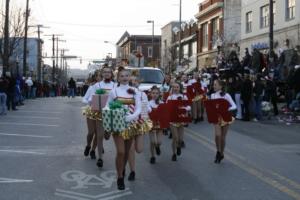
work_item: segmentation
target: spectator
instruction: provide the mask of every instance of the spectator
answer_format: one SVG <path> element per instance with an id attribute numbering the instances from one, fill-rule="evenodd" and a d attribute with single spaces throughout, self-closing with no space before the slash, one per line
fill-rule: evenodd
<path id="1" fill-rule="evenodd" d="M 273 106 L 274 116 L 278 115 L 277 98 L 276 85 L 271 76 L 267 76 L 265 77 L 266 81 L 265 97 L 265 101 L 271 102 Z"/>
<path id="2" fill-rule="evenodd" d="M 10 72 L 6 72 L 7 79 L 8 81 L 7 98 L 7 106 L 8 110 L 12 109 L 14 111 L 18 109 L 16 109 L 15 98 L 15 91 L 16 83 L 16 79 L 12 77 L 11 76 Z"/>
<path id="3" fill-rule="evenodd" d="M 75 97 L 76 83 L 73 79 L 72 77 L 71 77 L 68 83 L 68 87 L 69 91 L 68 97 L 72 96 L 73 99 Z"/>
<path id="4" fill-rule="evenodd" d="M 32 96 L 31 97 L 32 91 L 31 90 L 33 85 L 33 81 L 32 81 L 31 77 L 28 77 L 25 82 L 27 87 L 27 92 L 26 96 L 27 98 L 31 98 Z"/>
<path id="5" fill-rule="evenodd" d="M 6 94 L 8 86 L 8 83 L 5 77 L 0 77 L 0 115 L 5 115 L 7 111 L 5 110 L 7 110 L 7 106 L 6 104 L 7 100 L 7 96 Z"/>
<path id="6" fill-rule="evenodd" d="M 241 98 L 243 102 L 242 110 L 243 120 L 246 121 L 250 121 L 250 104 L 252 96 L 253 89 L 252 82 L 251 82 L 249 74 L 245 74 L 245 78 L 242 84 L 241 93 Z"/>
<path id="7" fill-rule="evenodd" d="M 260 74 L 257 74 L 256 77 L 255 84 L 254 82 L 253 95 L 255 103 L 255 116 L 254 121 L 256 121 L 261 120 L 262 116 L 262 101 L 264 94 L 264 86 L 262 80 L 262 78 Z"/>

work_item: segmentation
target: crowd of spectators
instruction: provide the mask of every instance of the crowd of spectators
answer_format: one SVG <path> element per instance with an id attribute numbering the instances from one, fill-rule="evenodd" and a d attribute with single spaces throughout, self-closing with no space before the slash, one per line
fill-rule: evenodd
<path id="1" fill-rule="evenodd" d="M 0 115 L 6 115 L 8 110 L 14 111 L 18 110 L 18 106 L 24 105 L 25 99 L 30 99 L 52 97 L 62 96 L 63 97 L 75 97 L 77 94 L 82 95 L 79 88 L 76 88 L 76 82 L 71 78 L 68 84 L 62 84 L 45 82 L 41 83 L 35 80 L 30 77 L 12 76 L 8 71 L 4 76 L 0 77 Z"/>

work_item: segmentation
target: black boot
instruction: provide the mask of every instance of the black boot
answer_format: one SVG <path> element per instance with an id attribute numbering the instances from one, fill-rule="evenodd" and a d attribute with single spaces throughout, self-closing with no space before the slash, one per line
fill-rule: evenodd
<path id="1" fill-rule="evenodd" d="M 173 154 L 172 157 L 172 161 L 177 161 L 177 157 L 176 154 Z"/>
<path id="2" fill-rule="evenodd" d="M 156 160 L 155 157 L 151 157 L 150 159 L 150 163 L 153 164 L 155 164 Z"/>
<path id="3" fill-rule="evenodd" d="M 99 158 L 96 164 L 99 168 L 102 168 L 103 166 L 103 160 L 100 158 Z"/>
<path id="4" fill-rule="evenodd" d="M 177 147 L 177 152 L 176 152 L 179 157 L 181 154 L 181 147 Z"/>
<path id="5" fill-rule="evenodd" d="M 162 154 L 161 153 L 160 146 L 156 146 L 155 148 L 157 156 L 158 155 Z"/>
<path id="6" fill-rule="evenodd" d="M 92 150 L 91 152 L 90 150 L 90 155 L 91 159 L 94 159 L 92 160 L 96 159 L 96 155 L 94 150 Z"/>
<path id="7" fill-rule="evenodd" d="M 117 185 L 119 190 L 125 190 L 124 178 L 118 178 L 117 181 Z"/>
<path id="8" fill-rule="evenodd" d="M 215 157 L 215 161 L 213 162 L 217 163 L 220 163 L 221 154 L 218 150 Z"/>
<path id="9" fill-rule="evenodd" d="M 88 156 L 91 148 L 90 146 L 86 146 L 84 152 L 84 156 Z"/>
<path id="10" fill-rule="evenodd" d="M 134 181 L 135 179 L 135 172 L 133 171 L 131 172 L 130 173 L 128 177 L 128 181 Z"/>

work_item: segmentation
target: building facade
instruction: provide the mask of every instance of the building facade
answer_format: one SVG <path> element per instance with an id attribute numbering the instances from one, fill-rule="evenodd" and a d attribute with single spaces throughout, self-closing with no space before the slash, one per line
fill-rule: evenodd
<path id="1" fill-rule="evenodd" d="M 262 0 L 258 1 L 254 0 L 242 0 L 241 35 L 241 49 L 248 48 L 252 50 L 255 48 L 262 50 L 264 49 L 268 51 L 269 47 L 269 0 Z M 273 10 L 274 20 L 274 48 L 275 52 L 289 48 L 299 48 L 300 42 L 300 1 L 296 0 L 274 0 Z"/>
<path id="2" fill-rule="evenodd" d="M 119 47 L 117 55 L 119 55 L 123 61 L 127 62 L 129 65 L 138 67 L 147 66 L 159 67 L 160 63 L 160 46 L 161 36 L 159 35 L 154 35 L 152 44 L 152 35 L 131 35 L 126 31 L 119 40 L 116 45 Z"/>
<path id="3" fill-rule="evenodd" d="M 179 30 L 179 22 L 175 21 L 172 21 L 161 28 L 161 66 L 164 72 L 169 73 L 171 72 L 175 65 L 175 61 L 174 63 L 175 57 L 175 51 L 172 47 L 174 40 L 174 30 Z"/>
<path id="4" fill-rule="evenodd" d="M 181 41 L 180 41 L 179 30 L 175 30 L 174 33 L 172 47 L 174 48 L 175 52 L 175 62 L 177 67 L 176 71 L 181 72 L 188 73 L 197 68 L 197 45 L 198 27 L 197 23 L 192 20 L 188 23 L 182 23 L 181 26 Z M 181 64 L 179 64 L 179 41 L 181 42 Z"/>
<path id="5" fill-rule="evenodd" d="M 43 41 L 38 39 L 39 38 L 27 38 L 27 75 L 29 75 L 37 77 L 38 73 L 38 68 L 43 64 L 42 61 L 41 57 L 42 53 L 42 45 Z M 9 60 L 10 66 L 10 71 L 14 74 L 23 74 L 23 56 L 24 42 L 23 38 L 20 38 L 16 44 L 12 55 Z"/>
<path id="6" fill-rule="evenodd" d="M 218 51 L 222 50 L 226 54 L 233 50 L 238 51 L 239 42 L 241 37 L 240 35 L 241 23 L 241 0 L 206 0 L 199 4 L 199 12 L 195 16 L 198 22 L 198 37 L 197 56 L 198 64 L 200 68 L 205 67 L 212 67 L 216 65 L 215 61 Z"/>

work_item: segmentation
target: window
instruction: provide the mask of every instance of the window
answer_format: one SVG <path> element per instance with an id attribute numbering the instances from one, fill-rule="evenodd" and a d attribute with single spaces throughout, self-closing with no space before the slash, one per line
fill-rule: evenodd
<path id="1" fill-rule="evenodd" d="M 191 52 L 191 56 L 193 56 L 197 54 L 197 42 L 193 42 L 192 45 Z"/>
<path id="2" fill-rule="evenodd" d="M 212 20 L 212 45 L 213 49 L 216 49 L 217 47 L 217 42 L 219 35 L 219 18 L 216 18 Z"/>
<path id="3" fill-rule="evenodd" d="M 269 5 L 264 5 L 266 6 L 261 7 L 261 20 L 260 22 L 261 28 L 264 28 L 269 26 Z"/>
<path id="4" fill-rule="evenodd" d="M 289 20 L 294 19 L 295 17 L 295 13 L 296 9 L 295 11 L 296 5 L 295 7 L 296 3 L 296 0 L 286 0 L 286 6 L 287 4 L 286 8 L 287 6 L 286 19 Z"/>
<path id="5" fill-rule="evenodd" d="M 206 23 L 202 25 L 202 34 L 203 38 L 202 39 L 202 44 L 203 50 L 207 50 L 208 48 L 208 23 Z"/>
<path id="6" fill-rule="evenodd" d="M 276 2 L 273 1 L 273 24 L 276 24 Z"/>
<path id="7" fill-rule="evenodd" d="M 269 13 L 269 4 L 266 5 L 260 8 L 260 14 L 261 18 L 260 23 L 261 28 L 263 28 L 268 27 L 270 22 Z M 273 1 L 273 24 L 275 24 L 276 18 L 275 19 L 276 9 L 276 3 L 277 2 Z"/>
<path id="8" fill-rule="evenodd" d="M 142 53 L 142 46 L 137 46 L 137 52 Z"/>
<path id="9" fill-rule="evenodd" d="M 188 58 L 189 56 L 189 45 L 187 44 L 186 43 L 183 47 L 183 56 L 184 58 Z"/>
<path id="10" fill-rule="evenodd" d="M 153 51 L 152 47 L 148 47 L 148 57 L 151 58 L 153 57 Z"/>
<path id="11" fill-rule="evenodd" d="M 247 14 L 246 12 L 246 33 L 248 33 L 252 32 L 252 12 L 248 12 Z"/>

